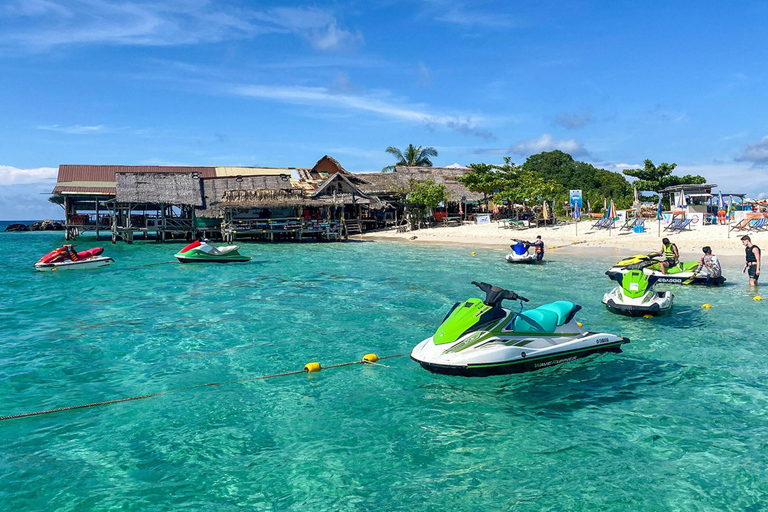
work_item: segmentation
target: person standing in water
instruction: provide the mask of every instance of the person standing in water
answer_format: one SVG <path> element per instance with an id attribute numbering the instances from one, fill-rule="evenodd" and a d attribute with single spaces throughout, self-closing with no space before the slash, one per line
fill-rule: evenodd
<path id="1" fill-rule="evenodd" d="M 746 257 L 745 265 L 742 272 L 748 272 L 749 280 L 749 284 L 752 286 L 757 286 L 760 274 L 761 260 L 761 250 L 757 245 L 752 244 L 751 239 L 747 234 L 740 239 L 745 247 Z"/>
<path id="2" fill-rule="evenodd" d="M 712 254 L 712 250 L 708 245 L 702 248 L 704 255 L 701 259 L 699 265 L 694 274 L 698 275 L 705 268 L 707 279 L 707 284 L 709 285 L 711 280 L 721 277 L 722 273 L 722 269 L 718 258 Z"/>
<path id="3" fill-rule="evenodd" d="M 537 235 L 536 242 L 532 243 L 528 242 L 528 245 L 535 249 L 536 258 L 539 263 L 543 261 L 544 251 L 544 244 L 541 235 Z"/>

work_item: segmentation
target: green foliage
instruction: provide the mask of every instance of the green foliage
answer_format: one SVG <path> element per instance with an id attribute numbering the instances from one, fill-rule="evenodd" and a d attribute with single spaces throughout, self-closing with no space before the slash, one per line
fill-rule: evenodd
<path id="1" fill-rule="evenodd" d="M 438 157 L 438 151 L 431 147 L 414 146 L 410 143 L 404 152 L 393 146 L 389 146 L 385 151 L 396 157 L 399 160 L 394 165 L 383 168 L 381 172 L 391 171 L 397 166 L 409 166 L 413 167 L 426 166 L 433 166 L 430 157 Z"/>
<path id="2" fill-rule="evenodd" d="M 502 177 L 498 171 L 498 167 L 490 164 L 481 163 L 479 164 L 470 164 L 471 171 L 457 178 L 458 181 L 466 186 L 471 192 L 483 193 L 483 202 L 487 202 L 489 197 L 491 197 L 495 191 L 503 188 Z"/>
<path id="3" fill-rule="evenodd" d="M 447 192 L 444 184 L 437 184 L 432 180 L 412 180 L 409 181 L 409 190 L 407 196 L 408 202 L 426 209 L 434 209 L 438 207 L 440 203 L 444 203 L 447 199 Z"/>
<path id="4" fill-rule="evenodd" d="M 537 203 L 562 191 L 562 186 L 551 180 L 547 180 L 512 163 L 510 157 L 504 157 L 504 165 L 476 164 L 470 164 L 471 171 L 457 179 L 471 191 L 484 194 L 484 203 L 491 197 L 497 202 L 507 200 L 513 203 Z"/>
<path id="5" fill-rule="evenodd" d="M 645 190 L 658 192 L 665 188 L 676 185 L 695 184 L 702 184 L 706 183 L 706 179 L 699 175 L 688 175 L 680 176 L 672 175 L 672 171 L 676 168 L 676 163 L 669 164 L 663 163 L 657 166 L 649 159 L 645 160 L 643 169 L 638 169 L 624 170 L 625 174 L 639 179 L 635 184 L 639 190 Z"/>
<path id="6" fill-rule="evenodd" d="M 632 185 L 619 173 L 597 168 L 588 163 L 576 161 L 568 154 L 558 150 L 544 152 L 530 156 L 522 166 L 526 170 L 534 173 L 546 180 L 552 180 L 562 185 L 563 192 L 554 197 L 558 205 L 568 202 L 568 190 L 582 189 L 585 210 L 588 199 L 595 211 L 603 206 L 603 198 L 613 198 L 618 208 L 626 208 L 630 206 L 634 198 Z"/>

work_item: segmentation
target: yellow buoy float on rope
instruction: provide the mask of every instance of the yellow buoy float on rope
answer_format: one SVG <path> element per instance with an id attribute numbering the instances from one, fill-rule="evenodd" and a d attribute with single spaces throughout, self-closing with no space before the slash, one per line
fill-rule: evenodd
<path id="1" fill-rule="evenodd" d="M 316 362 L 310 362 L 305 365 L 304 370 L 308 373 L 312 373 L 321 371 L 321 367 L 320 363 Z"/>
<path id="2" fill-rule="evenodd" d="M 653 315 L 647 314 L 646 314 L 642 316 L 644 317 L 642 318 L 648 319 L 653 317 Z"/>
<path id="3" fill-rule="evenodd" d="M 710 309 L 712 307 L 711 304 L 710 304 L 706 303 L 708 304 L 703 304 L 702 307 L 704 309 Z"/>
<path id="4" fill-rule="evenodd" d="M 753 296 L 753 300 L 757 301 L 761 301 L 762 299 L 762 297 L 758 295 L 754 297 Z"/>
<path id="5" fill-rule="evenodd" d="M 472 254 L 470 255 L 475 256 L 476 254 L 476 252 L 474 251 L 470 253 Z"/>
<path id="6" fill-rule="evenodd" d="M 362 362 L 367 363 L 374 363 L 378 361 L 379 359 L 377 355 L 372 353 L 371 354 L 367 354 L 362 358 Z"/>

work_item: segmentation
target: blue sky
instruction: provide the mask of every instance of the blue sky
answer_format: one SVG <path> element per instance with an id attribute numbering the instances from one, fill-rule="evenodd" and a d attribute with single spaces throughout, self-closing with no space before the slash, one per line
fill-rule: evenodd
<path id="1" fill-rule="evenodd" d="M 277 3 L 237 1 L 2 0 L 0 8 L 0 219 L 31 219 L 62 216 L 60 208 L 46 202 L 59 164 L 310 166 L 325 153 L 336 157 L 350 172 L 376 171 L 394 162 L 384 148 L 411 144 L 436 147 L 435 165 L 499 163 L 506 154 L 521 164 L 528 155 L 557 148 L 610 171 L 638 167 L 647 159 L 678 164 L 678 173 L 700 173 L 727 191 L 768 198 L 768 67 L 766 63 L 768 4 L 761 2 L 623 2 L 571 1 L 549 2 L 419 1 Z"/>

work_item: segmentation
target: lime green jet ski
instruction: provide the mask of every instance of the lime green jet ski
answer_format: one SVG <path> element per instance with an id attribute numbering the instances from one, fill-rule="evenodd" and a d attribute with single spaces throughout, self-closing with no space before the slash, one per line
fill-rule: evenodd
<path id="1" fill-rule="evenodd" d="M 644 274 L 658 277 L 656 282 L 661 283 L 722 285 L 726 280 L 724 276 L 712 277 L 704 274 L 696 274 L 699 262 L 680 262 L 668 268 L 666 274 L 662 274 L 660 265 L 665 259 L 661 253 L 652 253 L 647 255 L 638 254 L 621 260 L 604 273 L 611 278 L 616 280 L 615 276 L 633 270 L 642 270 Z"/>
<path id="2" fill-rule="evenodd" d="M 599 352 L 621 352 L 621 345 L 631 340 L 611 334 L 586 331 L 574 317 L 582 307 L 566 301 L 556 301 L 525 312 L 521 310 L 528 299 L 508 290 L 485 283 L 472 282 L 486 294 L 486 299 L 471 298 L 463 302 L 454 304 L 434 334 L 420 343 L 412 350 L 411 358 L 429 371 L 442 374 L 466 376 L 483 376 L 516 373 L 540 369 L 567 362 Z M 516 312 L 501 306 L 502 300 L 520 300 L 520 310 Z"/>
<path id="3" fill-rule="evenodd" d="M 182 263 L 210 262 L 217 263 L 242 262 L 250 261 L 251 257 L 239 254 L 239 246 L 233 245 L 234 246 L 216 247 L 209 244 L 207 240 L 195 241 L 187 246 L 174 256 Z"/>
<path id="4" fill-rule="evenodd" d="M 656 292 L 654 286 L 658 280 L 658 276 L 645 274 L 642 270 L 630 270 L 625 273 L 618 272 L 611 278 L 617 281 L 618 286 L 611 291 L 605 294 L 602 302 L 613 312 L 631 316 L 641 316 L 650 315 L 655 316 L 667 312 L 672 308 L 674 296 L 671 292 Z"/>

